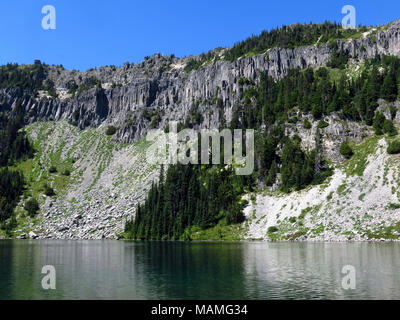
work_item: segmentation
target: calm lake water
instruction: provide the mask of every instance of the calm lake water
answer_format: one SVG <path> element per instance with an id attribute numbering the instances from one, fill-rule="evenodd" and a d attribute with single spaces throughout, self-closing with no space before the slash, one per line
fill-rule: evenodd
<path id="1" fill-rule="evenodd" d="M 0 299 L 400 299 L 400 244 L 394 243 L 263 243 L 259 242 L 233 243 L 182 243 L 103 241 L 30 241 L 2 240 L 0 244 Z M 44 265 L 53 265 L 56 270 L 56 290 L 44 291 L 41 286 L 42 276 L 41 272 Z M 343 290 L 341 283 L 344 276 L 341 272 L 344 265 L 353 265 L 356 271 L 356 290 Z"/>

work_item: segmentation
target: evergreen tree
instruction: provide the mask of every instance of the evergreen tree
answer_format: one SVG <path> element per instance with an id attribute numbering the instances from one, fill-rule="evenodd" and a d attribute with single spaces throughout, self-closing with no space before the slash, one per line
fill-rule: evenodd
<path id="1" fill-rule="evenodd" d="M 398 92 L 396 77 L 394 73 L 390 71 L 391 72 L 388 72 L 384 79 L 383 84 L 381 90 L 381 97 L 389 101 L 393 101 L 396 100 Z"/>
<path id="2" fill-rule="evenodd" d="M 373 123 L 373 127 L 376 135 L 382 135 L 383 133 L 383 125 L 385 120 L 385 116 L 380 112 L 377 112 L 374 119 Z"/>

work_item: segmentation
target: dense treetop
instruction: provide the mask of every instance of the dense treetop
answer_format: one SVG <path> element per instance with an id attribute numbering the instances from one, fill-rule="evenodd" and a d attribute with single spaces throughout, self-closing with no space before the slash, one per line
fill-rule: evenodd
<path id="1" fill-rule="evenodd" d="M 349 38 L 367 30 L 367 27 L 361 27 L 357 29 L 344 29 L 340 24 L 327 21 L 321 24 L 295 24 L 288 26 L 284 26 L 268 31 L 266 30 L 262 31 L 260 35 L 251 37 L 234 45 L 234 46 L 225 53 L 225 59 L 232 61 L 240 57 L 249 53 L 256 54 L 262 53 L 269 49 L 274 47 L 289 48 L 311 45 L 317 43 L 325 43 L 329 41 Z"/>
<path id="2" fill-rule="evenodd" d="M 349 76 L 347 67 L 348 57 L 335 48 L 328 68 L 310 69 L 303 70 L 297 69 L 291 70 L 284 79 L 277 81 L 263 74 L 258 85 L 251 81 L 240 81 L 242 95 L 240 103 L 234 106 L 231 124 L 232 129 L 256 128 L 255 172 L 244 179 L 236 177 L 228 170 L 218 170 L 218 166 L 189 166 L 175 165 L 168 168 L 165 181 L 163 173 L 160 183 L 153 185 L 144 204 L 138 207 L 136 219 L 129 222 L 126 226 L 126 233 L 130 238 L 141 239 L 189 239 L 192 227 L 208 228 L 218 224 L 228 224 L 241 222 L 243 218 L 241 197 L 246 190 L 251 190 L 260 184 L 270 186 L 277 185 L 283 193 L 302 189 L 311 184 L 319 184 L 333 172 L 322 155 L 321 144 L 321 130 L 329 124 L 323 118 L 334 112 L 344 120 L 362 121 L 374 128 L 377 134 L 398 135 L 391 119 L 385 119 L 382 113 L 376 111 L 380 97 L 391 103 L 400 96 L 400 58 L 384 56 L 368 60 L 363 64 L 361 73 L 356 76 Z M 305 130 L 311 129 L 311 120 L 318 121 L 315 150 L 302 150 L 300 136 L 288 137 L 286 130 L 288 124 L 302 121 Z M 347 143 L 343 143 L 340 152 L 347 158 L 352 158 L 353 152 Z M 397 114 L 394 108 L 391 112 L 392 119 Z M 389 151 L 395 153 L 395 147 L 391 147 Z"/>

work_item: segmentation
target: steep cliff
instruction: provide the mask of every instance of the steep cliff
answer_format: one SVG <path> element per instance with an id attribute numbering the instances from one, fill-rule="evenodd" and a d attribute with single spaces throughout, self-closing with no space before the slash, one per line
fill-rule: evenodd
<path id="1" fill-rule="evenodd" d="M 256 82 L 262 71 L 276 80 L 285 76 L 290 69 L 323 66 L 331 59 L 333 47 L 328 43 L 318 43 L 312 46 L 292 48 L 272 48 L 263 54 L 240 58 L 233 62 L 215 59 L 204 63 L 202 67 L 189 73 L 184 70 L 189 58 L 178 59 L 173 56 L 164 57 L 157 54 L 136 65 L 127 63 L 121 68 L 110 66 L 82 72 L 65 70 L 61 67 L 50 66 L 46 68 L 46 82 L 52 81 L 59 97 L 53 98 L 45 91 L 41 91 L 36 97 L 28 96 L 21 90 L 10 88 L 0 90 L 0 104 L 3 109 L 13 109 L 18 99 L 22 99 L 22 105 L 28 117 L 28 123 L 39 121 L 53 121 L 66 120 L 75 124 L 80 128 L 105 126 L 111 124 L 118 127 L 117 137 L 124 142 L 132 142 L 144 137 L 150 126 L 164 127 L 170 119 L 184 122 L 196 101 L 203 118 L 198 127 L 218 127 L 222 116 L 228 123 L 231 118 L 233 105 L 238 102 L 243 89 L 238 82 L 242 77 Z M 341 40 L 336 41 L 339 48 L 348 54 L 357 62 L 380 55 L 400 55 L 400 20 L 379 29 L 372 29 L 357 39 Z M 215 98 L 222 99 L 223 113 L 218 112 Z M 214 52 L 216 56 L 223 57 L 224 50 Z"/>
<path id="2" fill-rule="evenodd" d="M 60 66 L 44 66 L 44 88 L 33 95 L 20 88 L 10 86 L 0 90 L 0 111 L 14 110 L 22 106 L 27 124 L 26 130 L 37 151 L 34 158 L 17 165 L 29 179 L 27 196 L 39 197 L 41 208 L 40 216 L 31 220 L 24 213 L 24 198 L 16 210 L 20 224 L 15 235 L 45 238 L 66 238 L 87 239 L 116 238 L 123 230 L 125 221 L 135 215 L 136 204 L 142 201 L 153 180 L 158 178 L 159 168 L 146 162 L 146 152 L 149 146 L 144 139 L 150 128 L 165 128 L 172 119 L 183 123 L 195 111 L 200 115 L 194 128 L 217 128 L 231 120 L 234 106 L 240 104 L 243 91 L 242 80 L 258 83 L 262 72 L 276 80 L 283 79 L 291 69 L 325 66 L 331 59 L 334 48 L 331 43 L 317 43 L 311 46 L 292 48 L 272 48 L 261 54 L 239 58 L 233 62 L 224 60 L 224 49 L 213 51 L 213 58 L 202 63 L 201 68 L 187 72 L 185 68 L 192 57 L 180 59 L 173 56 L 164 57 L 157 54 L 136 65 L 127 63 L 122 67 L 106 66 L 84 72 L 66 70 Z M 240 228 L 240 238 L 304 239 L 309 238 L 334 240 L 363 239 L 379 234 L 373 227 L 394 228 L 399 214 L 398 208 L 387 207 L 398 202 L 396 159 L 391 156 L 379 157 L 379 150 L 385 150 L 385 140 L 376 141 L 360 163 L 369 164 L 365 170 L 368 175 L 360 177 L 349 173 L 348 164 L 338 150 L 341 143 L 349 137 L 356 145 L 372 134 L 371 128 L 359 122 L 344 121 L 334 113 L 325 119 L 329 125 L 321 130 L 323 140 L 321 148 L 325 157 L 337 167 L 333 176 L 323 187 L 313 187 L 299 193 L 295 192 L 288 196 L 277 193 L 259 193 L 248 197 L 250 204 L 246 209 L 247 220 Z M 351 55 L 350 64 L 355 71 L 364 60 L 380 55 L 400 55 L 400 19 L 384 27 L 369 30 L 358 38 L 334 41 L 340 50 Z M 303 148 L 310 150 L 315 147 L 317 122 L 312 123 L 311 131 L 305 130 L 303 124 L 287 124 L 286 132 L 290 137 L 297 133 L 302 139 Z M 56 197 L 52 199 L 41 194 L 44 182 L 55 187 Z M 347 210 L 337 197 L 342 196 L 357 212 Z M 116 126 L 116 135 L 106 137 L 105 132 L 108 126 Z M 389 119 L 390 113 L 384 101 L 380 101 L 380 109 Z M 59 172 L 51 174 L 48 169 L 56 166 Z M 358 191 L 349 191 L 341 185 L 351 186 Z M 379 195 L 373 190 L 382 184 Z M 273 226 L 280 232 L 267 232 Z M 62 173 L 67 169 L 71 171 L 70 176 Z M 399 124 L 400 112 L 394 120 Z M 353 223 L 342 223 L 356 218 Z"/>

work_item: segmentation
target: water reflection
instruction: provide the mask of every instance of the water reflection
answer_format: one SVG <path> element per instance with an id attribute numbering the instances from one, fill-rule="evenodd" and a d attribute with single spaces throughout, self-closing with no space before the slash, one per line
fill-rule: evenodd
<path id="1" fill-rule="evenodd" d="M 111 241 L 0 241 L 0 299 L 350 299 L 400 299 L 399 244 L 389 243 L 227 243 L 123 242 Z M 54 265 L 57 271 L 57 290 L 44 291 L 41 286 L 41 270 L 44 265 Z M 346 265 L 352 265 L 356 268 L 357 276 L 356 290 L 342 290 L 341 283 L 343 276 L 341 268 Z"/>
<path id="2" fill-rule="evenodd" d="M 246 292 L 251 298 L 288 299 L 400 299 L 400 276 L 399 272 L 400 262 L 399 251 L 400 245 L 391 243 L 259 243 L 245 244 L 244 255 L 244 261 L 246 261 Z M 347 265 L 355 266 L 356 273 L 356 290 L 343 290 L 341 285 L 343 277 L 342 268 Z"/>

